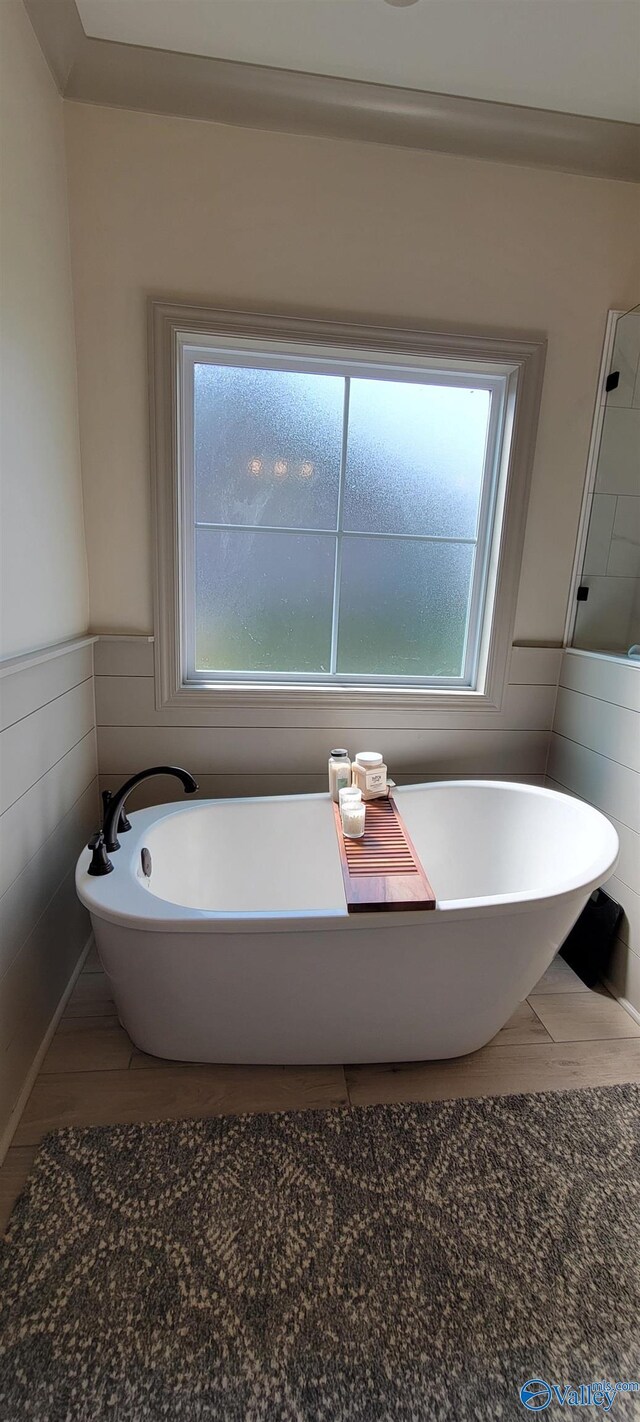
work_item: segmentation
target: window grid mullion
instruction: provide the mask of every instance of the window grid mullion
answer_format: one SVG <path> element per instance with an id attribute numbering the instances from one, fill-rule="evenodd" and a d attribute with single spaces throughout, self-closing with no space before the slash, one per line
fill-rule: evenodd
<path id="1" fill-rule="evenodd" d="M 335 676 L 337 668 L 338 642 L 338 629 L 340 605 L 340 593 L 342 558 L 342 526 L 346 473 L 350 388 L 350 377 L 346 376 L 343 412 L 343 427 L 338 492 L 337 525 L 332 615 L 330 662 L 329 675 Z"/>
<path id="2" fill-rule="evenodd" d="M 256 533 L 276 532 L 294 535 L 299 534 L 336 536 L 336 528 L 311 527 L 290 525 L 273 525 L 241 524 L 196 520 L 195 527 Z M 343 536 L 351 538 L 377 539 L 395 541 L 407 541 L 444 544 L 458 544 L 475 546 L 478 541 L 477 537 L 465 537 L 411 534 L 398 532 L 384 533 L 377 530 L 364 531 L 360 530 L 342 529 Z"/>

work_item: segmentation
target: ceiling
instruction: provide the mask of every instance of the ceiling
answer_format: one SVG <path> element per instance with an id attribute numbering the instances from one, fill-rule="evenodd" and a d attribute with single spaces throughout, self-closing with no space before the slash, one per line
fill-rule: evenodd
<path id="1" fill-rule="evenodd" d="M 640 0 L 421 0 L 405 9 L 376 0 L 76 0 L 86 35 L 122 43 L 422 90 L 605 118 L 640 122 Z"/>

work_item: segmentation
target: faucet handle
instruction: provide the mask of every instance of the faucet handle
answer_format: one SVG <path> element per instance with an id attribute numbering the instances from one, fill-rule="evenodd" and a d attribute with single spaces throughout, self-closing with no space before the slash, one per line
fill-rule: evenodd
<path id="1" fill-rule="evenodd" d="M 97 831 L 92 837 L 88 843 L 87 848 L 92 851 L 92 858 L 87 872 L 91 875 L 96 876 L 101 876 L 112 872 L 114 866 L 108 857 L 105 845 L 104 836 L 102 831 Z"/>
<path id="2" fill-rule="evenodd" d="M 126 832 L 132 828 L 129 820 L 123 808 L 120 813 L 118 824 L 116 828 L 116 834 Z M 102 794 L 103 812 L 103 823 L 106 816 L 107 810 L 113 798 L 112 792 L 108 790 L 103 790 Z"/>

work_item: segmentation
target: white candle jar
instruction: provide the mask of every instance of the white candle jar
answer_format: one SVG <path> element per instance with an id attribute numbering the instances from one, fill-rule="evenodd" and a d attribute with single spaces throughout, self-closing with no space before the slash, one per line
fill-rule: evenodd
<path id="1" fill-rule="evenodd" d="M 362 801 L 362 791 L 356 786 L 350 785 L 345 787 L 340 787 L 338 794 L 338 800 L 341 811 L 345 801 L 353 801 L 358 802 Z"/>
<path id="2" fill-rule="evenodd" d="M 380 753 L 372 752 L 358 752 L 352 766 L 353 784 L 361 790 L 364 801 L 388 795 L 387 768 Z"/>
<path id="3" fill-rule="evenodd" d="M 364 836 L 365 826 L 365 805 L 362 798 L 357 799 L 353 797 L 343 800 L 341 811 L 341 818 L 343 833 L 346 838 L 356 839 Z"/>

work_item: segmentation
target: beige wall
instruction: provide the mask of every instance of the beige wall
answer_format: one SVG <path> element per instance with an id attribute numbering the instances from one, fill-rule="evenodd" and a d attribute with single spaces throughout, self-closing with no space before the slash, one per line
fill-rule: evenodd
<path id="1" fill-rule="evenodd" d="M 93 628 L 114 631 L 152 629 L 145 295 L 190 297 L 223 305 L 335 317 L 548 334 L 549 355 L 516 627 L 517 638 L 550 641 L 562 635 L 606 309 L 638 301 L 638 189 L 627 184 L 385 147 L 270 133 L 69 103 L 66 110 L 79 368 L 82 452 Z"/>
<path id="2" fill-rule="evenodd" d="M 2 575 L 0 657 L 24 652 L 70 637 L 88 626 L 88 600 L 79 457 L 75 351 L 72 301 L 62 103 L 20 0 L 1 0 L 0 35 L 2 114 L 1 380 L 2 543 L 0 551 Z"/>

